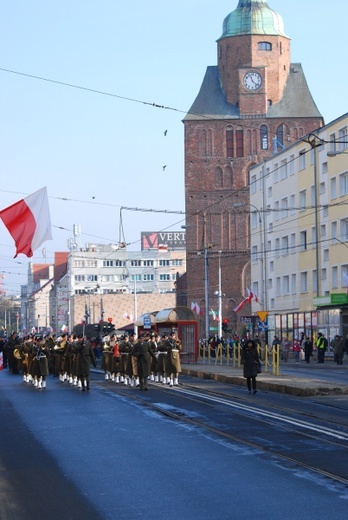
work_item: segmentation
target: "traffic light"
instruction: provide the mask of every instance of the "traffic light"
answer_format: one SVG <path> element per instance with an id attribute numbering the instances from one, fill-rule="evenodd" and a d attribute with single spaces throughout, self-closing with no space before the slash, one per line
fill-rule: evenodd
<path id="1" fill-rule="evenodd" d="M 222 328 L 223 332 L 227 332 L 228 330 L 228 324 L 229 320 L 226 318 L 225 317 L 222 321 Z"/>

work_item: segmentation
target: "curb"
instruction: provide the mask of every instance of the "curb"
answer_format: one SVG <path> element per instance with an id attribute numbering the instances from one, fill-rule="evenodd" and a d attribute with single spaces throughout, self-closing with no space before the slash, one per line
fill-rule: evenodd
<path id="1" fill-rule="evenodd" d="M 339 395 L 348 394 L 348 386 L 346 385 L 339 386 L 334 383 L 327 383 L 325 382 L 312 380 L 307 382 L 301 381 L 294 381 L 290 384 L 281 380 L 274 382 L 258 377 L 258 389 L 281 393 L 284 393 L 296 396 Z M 182 374 L 203 379 L 213 380 L 241 386 L 246 386 L 246 381 L 244 377 L 240 376 L 232 376 L 206 371 L 196 370 L 188 368 L 182 368 Z"/>

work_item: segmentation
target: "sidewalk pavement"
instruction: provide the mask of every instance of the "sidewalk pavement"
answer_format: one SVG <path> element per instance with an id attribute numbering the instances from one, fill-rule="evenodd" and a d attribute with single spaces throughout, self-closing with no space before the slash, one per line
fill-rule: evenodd
<path id="1" fill-rule="evenodd" d="M 337 395 L 348 394 L 348 364 L 338 366 L 340 369 L 344 368 L 347 372 L 347 384 L 342 384 L 338 382 L 330 381 L 330 373 L 327 381 L 314 377 L 319 370 L 322 371 L 325 366 L 333 367 L 333 361 L 329 361 L 323 365 L 310 364 L 313 377 L 308 377 L 308 371 L 305 375 L 299 367 L 297 376 L 282 373 L 282 369 L 291 368 L 295 369 L 296 363 L 288 363 L 285 367 L 281 365 L 279 376 L 273 375 L 271 370 L 266 373 L 264 371 L 257 376 L 257 385 L 259 389 L 300 396 L 331 395 Z M 201 363 L 193 364 L 188 364 L 182 363 L 182 374 L 190 376 L 213 380 L 232 384 L 246 386 L 246 380 L 243 376 L 243 369 L 224 364 L 205 364 Z"/>

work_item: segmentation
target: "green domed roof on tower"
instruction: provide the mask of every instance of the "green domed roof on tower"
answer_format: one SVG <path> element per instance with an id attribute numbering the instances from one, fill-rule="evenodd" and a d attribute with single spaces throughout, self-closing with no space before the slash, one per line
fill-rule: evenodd
<path id="1" fill-rule="evenodd" d="M 225 19 L 223 23 L 223 33 L 220 39 L 227 37 L 240 35 L 251 34 L 283 36 L 287 37 L 284 31 L 283 18 L 269 7 L 267 0 L 239 0 L 236 10 L 229 14 Z"/>

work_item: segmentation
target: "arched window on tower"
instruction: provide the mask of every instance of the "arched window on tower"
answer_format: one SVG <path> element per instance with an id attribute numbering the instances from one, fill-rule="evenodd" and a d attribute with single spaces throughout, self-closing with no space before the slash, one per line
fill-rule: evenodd
<path id="1" fill-rule="evenodd" d="M 224 187 L 227 189 L 232 189 L 233 187 L 233 172 L 232 167 L 228 166 L 225 171 L 225 180 Z"/>
<path id="2" fill-rule="evenodd" d="M 261 125 L 260 130 L 260 142 L 261 150 L 267 150 L 268 148 L 268 127 L 265 125 Z"/>
<path id="3" fill-rule="evenodd" d="M 221 167 L 217 167 L 215 170 L 215 187 L 218 188 L 223 188 L 223 173 Z"/>
<path id="4" fill-rule="evenodd" d="M 258 43 L 258 50 L 272 51 L 272 44 L 269 42 L 263 41 Z"/>
<path id="5" fill-rule="evenodd" d="M 234 141 L 233 128 L 230 126 L 228 126 L 226 130 L 226 153 L 227 157 L 234 157 Z"/>
<path id="6" fill-rule="evenodd" d="M 241 127 L 237 127 L 236 132 L 236 157 L 244 157 L 244 137 L 243 128 Z"/>
<path id="7" fill-rule="evenodd" d="M 280 125 L 277 130 L 276 132 L 275 147 L 274 145 L 275 151 L 278 151 L 284 149 L 284 125 Z"/>

